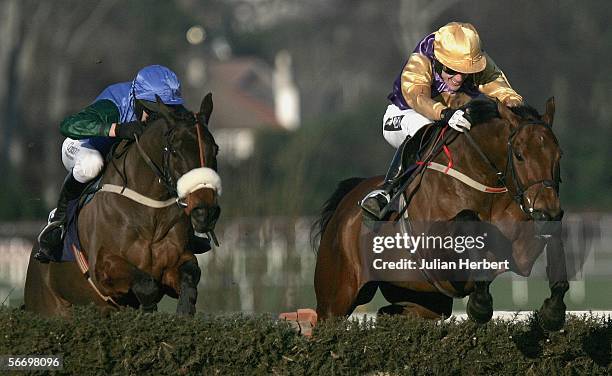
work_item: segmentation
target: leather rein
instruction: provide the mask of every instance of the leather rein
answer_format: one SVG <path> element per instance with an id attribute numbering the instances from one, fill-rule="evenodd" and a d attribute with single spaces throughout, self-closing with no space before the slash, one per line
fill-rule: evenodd
<path id="1" fill-rule="evenodd" d="M 533 206 L 528 208 L 525 204 L 525 193 L 533 186 L 541 184 L 542 186 L 534 199 L 534 205 L 538 195 L 542 189 L 553 188 L 557 192 L 559 191 L 560 177 L 558 173 L 553 173 L 553 179 L 543 179 L 531 182 L 525 185 L 520 184 L 516 171 L 516 167 L 514 159 L 515 152 L 513 146 L 514 139 L 521 130 L 529 126 L 542 126 L 550 129 L 550 126 L 542 121 L 532 121 L 521 124 L 510 133 L 507 143 L 507 159 L 505 169 L 503 172 L 494 164 L 482 150 L 478 144 L 468 132 L 464 132 L 464 134 L 470 144 L 473 146 L 480 156 L 496 174 L 498 182 L 501 186 L 507 189 L 507 192 L 511 193 L 513 199 L 519 206 L 524 213 L 530 216 L 533 214 L 534 210 Z M 509 171 L 510 176 L 515 189 L 512 194 L 506 183 Z"/>

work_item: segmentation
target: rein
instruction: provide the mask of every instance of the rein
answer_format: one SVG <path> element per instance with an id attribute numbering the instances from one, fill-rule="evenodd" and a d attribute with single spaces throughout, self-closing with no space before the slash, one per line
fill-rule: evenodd
<path id="1" fill-rule="evenodd" d="M 490 159 L 485 154 L 480 147 L 469 133 L 470 132 L 464 132 L 464 136 L 466 137 L 468 141 L 474 148 L 485 162 L 490 166 L 493 171 L 495 171 L 498 181 L 501 186 L 505 187 L 505 173 L 502 173 Z"/>
<path id="2" fill-rule="evenodd" d="M 164 167 L 160 168 L 147 154 L 141 146 L 138 138 L 135 134 L 135 142 L 140 155 L 149 167 L 155 174 L 158 178 L 159 182 L 164 185 L 167 190 L 171 196 L 176 197 L 178 196 L 176 189 L 172 183 L 172 180 L 168 178 L 168 174 L 165 173 L 166 157 L 169 151 L 167 146 L 164 147 L 163 161 L 164 159 Z"/>
<path id="3" fill-rule="evenodd" d="M 550 127 L 542 121 L 532 121 L 522 124 L 512 131 L 508 138 L 507 145 L 507 159 L 505 171 L 501 172 L 497 167 L 486 155 L 468 132 L 463 132 L 468 141 L 475 149 L 481 157 L 495 173 L 500 184 L 509 192 L 506 182 L 507 175 L 509 170 L 515 190 L 514 194 L 511 195 L 513 199 L 519 206 L 524 213 L 530 216 L 534 211 L 534 206 L 527 208 L 524 202 L 524 196 L 528 189 L 537 184 L 542 184 L 542 188 L 553 188 L 558 191 L 559 182 L 558 178 L 554 180 L 546 179 L 542 179 L 531 183 L 523 187 L 517 177 L 516 169 L 513 157 L 514 151 L 512 144 L 514 139 L 520 130 L 528 126 L 539 126 Z M 540 190 L 534 199 L 534 205 L 539 194 Z"/>

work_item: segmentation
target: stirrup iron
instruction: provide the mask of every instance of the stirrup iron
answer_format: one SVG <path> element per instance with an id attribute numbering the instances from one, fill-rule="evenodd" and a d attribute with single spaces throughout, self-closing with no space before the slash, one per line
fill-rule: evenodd
<path id="1" fill-rule="evenodd" d="M 384 208 L 386 208 L 391 197 L 385 190 L 381 189 L 377 189 L 368 193 L 362 200 L 358 202 L 358 204 L 364 212 L 365 212 L 370 216 L 379 220 L 384 217 L 385 213 Z M 376 201 L 380 211 L 378 213 L 374 212 L 364 204 L 368 199 Z M 379 200 L 379 196 L 388 202 L 382 206 Z"/>
<path id="2" fill-rule="evenodd" d="M 48 232 L 53 230 L 56 228 L 60 228 L 61 232 L 61 238 L 63 241 L 65 234 L 65 227 L 66 227 L 63 221 L 51 221 L 42 229 L 37 238 L 37 241 L 40 243 L 42 236 Z"/>

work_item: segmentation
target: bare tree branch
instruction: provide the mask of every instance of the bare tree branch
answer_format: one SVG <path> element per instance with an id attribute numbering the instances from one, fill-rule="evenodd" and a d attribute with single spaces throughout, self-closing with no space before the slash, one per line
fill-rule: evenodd
<path id="1" fill-rule="evenodd" d="M 85 44 L 90 34 L 98 28 L 102 23 L 105 17 L 112 8 L 119 0 L 101 0 L 91 12 L 85 21 L 84 21 L 76 28 L 72 34 L 72 37 L 68 43 L 67 52 L 70 56 L 78 53 Z"/>
<path id="2" fill-rule="evenodd" d="M 401 32 L 400 39 L 400 50 L 406 54 L 413 49 L 417 42 L 429 32 L 431 32 L 432 24 L 435 18 L 458 2 L 458 0 L 400 0 L 399 9 L 399 24 Z"/>
<path id="3" fill-rule="evenodd" d="M 52 7 L 52 2 L 42 2 L 38 4 L 34 13 L 30 20 L 29 25 L 23 37 L 23 41 L 22 52 L 19 57 L 18 68 L 19 80 L 23 82 L 25 80 L 31 75 L 32 68 L 34 60 L 34 54 L 37 49 L 38 42 L 41 35 L 40 31 L 51 13 Z"/>

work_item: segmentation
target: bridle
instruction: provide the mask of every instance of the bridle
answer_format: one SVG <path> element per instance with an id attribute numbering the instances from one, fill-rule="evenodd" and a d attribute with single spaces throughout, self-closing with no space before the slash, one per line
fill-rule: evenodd
<path id="1" fill-rule="evenodd" d="M 182 208 L 185 208 L 189 205 L 183 199 L 179 197 L 177 190 L 177 181 L 172 175 L 172 171 L 170 167 L 170 156 L 177 154 L 177 152 L 172 145 L 170 141 L 172 135 L 176 128 L 177 127 L 170 127 L 169 131 L 165 133 L 165 142 L 162 154 L 162 164 L 161 168 L 150 158 L 141 146 L 138 137 L 135 137 L 135 143 L 140 154 L 146 163 L 158 178 L 158 180 L 166 189 L 171 196 L 176 198 L 177 205 Z M 194 124 L 196 131 L 198 141 L 199 157 L 200 167 L 206 167 L 205 149 L 205 145 L 202 141 L 201 132 L 201 125 L 196 114 L 191 113 L 195 120 Z"/>
<path id="2" fill-rule="evenodd" d="M 523 186 L 520 182 L 517 175 L 514 158 L 513 140 L 520 130 L 528 126 L 543 126 L 550 129 L 550 126 L 540 120 L 536 122 L 530 122 L 522 124 L 513 130 L 510 135 L 507 145 L 507 162 L 505 175 L 509 169 L 510 173 L 515 190 L 513 197 L 514 199 L 525 213 L 531 215 L 534 213 L 534 207 L 538 197 L 543 189 L 554 189 L 558 196 L 559 191 L 559 187 L 561 180 L 556 167 L 553 173 L 553 179 L 543 179 L 530 182 Z M 534 197 L 532 206 L 528 208 L 525 204 L 525 194 L 529 189 L 536 185 L 541 185 L 541 186 Z"/>
<path id="3" fill-rule="evenodd" d="M 521 130 L 529 126 L 543 126 L 550 130 L 550 126 L 544 122 L 539 120 L 531 120 L 516 127 L 510 134 L 507 141 L 507 160 L 505 169 L 502 173 L 491 160 L 486 155 L 468 132 L 464 132 L 464 134 L 472 146 L 477 150 L 479 154 L 495 172 L 499 183 L 503 186 L 507 187 L 506 181 L 509 173 L 514 189 L 508 188 L 508 192 L 512 195 L 513 200 L 517 203 L 523 212 L 532 218 L 536 212 L 534 208 L 535 204 L 540 193 L 545 189 L 555 189 L 556 194 L 558 195 L 561 180 L 558 170 L 558 163 L 553 172 L 553 178 L 537 180 L 523 185 L 518 178 L 514 158 L 515 152 L 513 146 L 513 142 L 515 138 Z M 534 198 L 533 202 L 530 206 L 525 203 L 526 200 L 525 195 L 530 188 L 537 185 L 541 185 Z"/>

